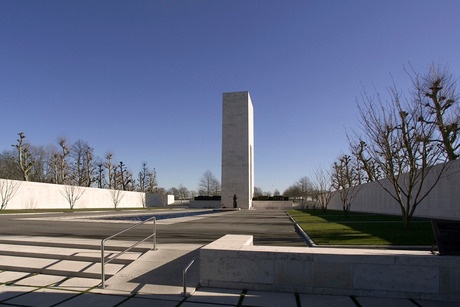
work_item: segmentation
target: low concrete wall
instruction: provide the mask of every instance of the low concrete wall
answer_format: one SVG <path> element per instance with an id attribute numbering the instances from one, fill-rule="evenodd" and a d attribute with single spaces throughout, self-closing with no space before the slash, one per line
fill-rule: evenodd
<path id="1" fill-rule="evenodd" d="M 213 200 L 200 200 L 196 201 L 190 201 L 189 204 L 189 208 L 209 208 L 214 209 L 221 208 L 222 206 L 222 204 L 220 200 L 215 201 Z"/>
<path id="2" fill-rule="evenodd" d="M 436 256 L 424 251 L 408 251 L 293 247 L 253 246 L 253 237 L 248 235 L 227 235 L 203 247 L 200 251 L 200 286 L 242 289 L 323 294 L 369 296 L 460 301 L 460 258 L 453 256 Z"/>
<path id="3" fill-rule="evenodd" d="M 294 206 L 294 202 L 292 201 L 258 201 L 254 200 L 252 201 L 253 209 L 282 209 L 295 207 L 299 207 L 300 209 L 300 206 Z"/>
<path id="4" fill-rule="evenodd" d="M 71 186 L 52 184 L 0 179 L 0 190 L 5 189 L 8 185 L 11 190 L 11 183 L 17 187 L 17 191 L 8 203 L 5 209 L 57 209 L 70 208 L 69 202 L 66 199 L 66 194 L 70 192 Z M 174 196 L 127 191 L 120 191 L 104 189 L 81 187 L 75 187 L 74 192 L 82 196 L 75 202 L 74 208 L 114 208 L 114 198 L 118 197 L 119 202 L 117 208 L 130 208 L 143 207 L 144 203 L 148 207 L 162 207 L 174 202 Z"/>
<path id="5" fill-rule="evenodd" d="M 460 208 L 459 204 L 460 194 L 460 159 L 450 162 L 447 170 L 434 188 L 422 202 L 417 207 L 414 213 L 414 217 L 424 217 L 434 219 L 460 220 Z M 378 182 L 370 182 L 372 183 L 363 184 L 352 202 L 351 207 L 351 212 L 361 212 L 396 215 L 401 215 L 400 205 L 382 188 Z M 335 192 L 328 206 L 329 209 L 338 210 L 342 210 L 342 206 L 339 193 Z M 434 176 L 427 176 L 426 187 L 430 186 L 434 179 Z M 386 179 L 380 181 L 390 189 L 392 189 L 388 180 Z M 442 166 L 438 165 L 434 167 L 434 172 Z"/>

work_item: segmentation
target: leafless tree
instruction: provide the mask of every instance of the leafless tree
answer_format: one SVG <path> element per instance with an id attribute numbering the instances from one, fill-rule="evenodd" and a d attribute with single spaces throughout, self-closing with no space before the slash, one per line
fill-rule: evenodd
<path id="1" fill-rule="evenodd" d="M 21 172 L 16 163 L 16 150 L 12 149 L 10 150 L 6 150 L 1 153 L 0 154 L 0 178 L 7 179 L 19 180 L 23 180 L 23 177 Z"/>
<path id="2" fill-rule="evenodd" d="M 70 153 L 69 149 L 67 145 L 67 139 L 64 137 L 58 137 L 57 141 L 60 147 L 60 153 L 56 152 L 54 155 L 54 159 L 57 163 L 56 164 L 57 182 L 55 183 L 61 184 L 65 184 L 69 182 L 69 177 L 68 179 L 69 171 L 68 158 L 67 158 Z"/>
<path id="3" fill-rule="evenodd" d="M 81 198 L 85 191 L 84 189 L 78 186 L 68 185 L 64 185 L 60 191 L 61 194 L 67 201 L 69 203 L 70 209 L 73 209 L 77 201 Z"/>
<path id="4" fill-rule="evenodd" d="M 18 152 L 18 157 L 16 161 L 16 165 L 18 166 L 25 181 L 29 181 L 29 176 L 35 161 L 32 159 L 28 144 L 25 144 L 24 141 L 25 136 L 23 132 L 20 132 L 18 135 L 21 137 L 16 141 L 18 141 L 18 145 L 12 145 L 12 146 L 17 148 Z"/>
<path id="5" fill-rule="evenodd" d="M 179 199 L 184 200 L 189 199 L 189 193 L 188 189 L 181 184 L 180 184 L 178 188 L 178 193 Z"/>
<path id="6" fill-rule="evenodd" d="M 366 154 L 370 157 L 380 170 L 385 178 L 389 181 L 390 185 L 386 185 L 384 180 L 377 181 L 390 196 L 397 201 L 400 207 L 405 227 L 410 227 L 410 221 L 416 208 L 420 203 L 431 191 L 437 183 L 446 168 L 447 163 L 443 163 L 440 167 L 432 168 L 436 164 L 444 162 L 442 149 L 433 139 L 434 126 L 420 119 L 423 111 L 421 101 L 417 100 L 406 101 L 404 105 L 401 100 L 402 95 L 394 85 L 388 89 L 391 97 L 390 102 L 384 103 L 378 93 L 371 97 L 364 91 L 362 103 L 359 107 L 360 115 L 360 127 L 363 133 L 358 142 L 364 142 Z M 426 181 L 428 174 L 432 174 L 434 180 Z"/>
<path id="7" fill-rule="evenodd" d="M 105 175 L 104 174 L 104 163 L 100 161 L 99 160 L 96 164 L 97 168 L 97 173 L 96 180 L 98 189 L 99 188 L 103 188 L 104 186 Z"/>
<path id="8" fill-rule="evenodd" d="M 19 188 L 20 188 L 21 182 L 19 181 L 4 179 L 0 179 L 0 189 L 1 205 L 0 210 L 1 210 L 5 209 L 8 203 L 16 194 Z"/>
<path id="9" fill-rule="evenodd" d="M 110 190 L 110 195 L 115 209 L 117 208 L 124 196 L 123 191 L 117 189 L 115 190 Z"/>
<path id="10" fill-rule="evenodd" d="M 116 166 L 114 164 L 112 160 L 113 160 L 113 153 L 111 152 L 107 152 L 105 157 L 106 161 L 104 165 L 108 172 L 108 188 L 110 189 L 114 189 L 115 187 L 115 180 L 114 171 Z"/>
<path id="11" fill-rule="evenodd" d="M 420 105 L 421 110 L 419 120 L 429 125 L 437 127 L 433 133 L 432 140 L 436 142 L 442 146 L 449 161 L 453 161 L 459 157 L 460 140 L 459 136 L 460 128 L 460 116 L 458 103 L 459 99 L 459 94 L 456 89 L 457 80 L 447 66 L 436 65 L 432 64 L 427 73 L 421 76 L 412 69 L 411 73 L 407 72 L 411 78 L 414 88 L 412 92 L 413 103 Z"/>
<path id="12" fill-rule="evenodd" d="M 220 195 L 220 183 L 218 179 L 213 175 L 211 171 L 207 170 L 202 176 L 199 180 L 198 188 L 199 192 L 200 195 L 207 196 L 215 196 Z"/>
<path id="13" fill-rule="evenodd" d="M 358 171 L 355 165 L 353 164 L 351 156 L 347 155 L 343 155 L 335 162 L 332 167 L 331 178 L 333 187 L 339 194 L 341 201 L 344 214 L 345 218 L 349 214 L 353 200 L 361 188 L 360 183 L 360 176 Z"/>
<path id="14" fill-rule="evenodd" d="M 332 188 L 331 173 L 323 167 L 316 167 L 313 172 L 314 174 L 314 180 L 313 185 L 318 197 L 317 197 L 319 205 L 324 212 L 326 211 L 332 196 Z"/>

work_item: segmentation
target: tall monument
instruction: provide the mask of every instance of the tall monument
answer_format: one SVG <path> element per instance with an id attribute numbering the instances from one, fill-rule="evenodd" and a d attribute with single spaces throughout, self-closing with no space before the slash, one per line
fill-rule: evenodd
<path id="1" fill-rule="evenodd" d="M 254 124 L 253 107 L 249 92 L 245 91 L 243 92 L 223 93 L 222 143 L 221 201 L 224 206 L 230 208 L 234 207 L 234 194 L 237 198 L 237 208 L 248 209 L 252 207 L 252 200 L 254 189 Z"/>

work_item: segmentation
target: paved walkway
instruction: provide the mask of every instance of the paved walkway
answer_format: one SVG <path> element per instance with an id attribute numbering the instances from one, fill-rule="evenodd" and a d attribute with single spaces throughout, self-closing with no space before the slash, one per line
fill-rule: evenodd
<path id="1" fill-rule="evenodd" d="M 154 294 L 147 291 L 140 291 L 135 293 L 99 288 L 100 280 L 87 278 L 74 277 L 70 278 L 50 275 L 3 271 L 0 275 L 0 306 L 101 306 L 130 306 L 181 307 L 244 306 L 253 306 L 300 307 L 313 306 L 317 307 L 326 306 L 354 307 L 358 306 L 367 307 L 382 307 L 386 306 L 395 307 L 459 307 L 460 303 L 419 300 L 381 298 L 357 297 L 286 293 L 236 290 L 230 289 L 200 288 L 191 296 L 187 298 L 179 295 Z"/>

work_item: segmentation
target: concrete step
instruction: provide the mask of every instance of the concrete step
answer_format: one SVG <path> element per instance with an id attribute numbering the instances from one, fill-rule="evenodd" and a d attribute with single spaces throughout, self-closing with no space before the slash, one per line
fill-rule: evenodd
<path id="1" fill-rule="evenodd" d="M 101 254 L 100 250 L 57 247 L 35 246 L 12 244 L 0 244 L 0 255 L 36 258 L 42 258 L 66 260 L 84 261 L 93 262 L 101 262 Z M 140 252 L 130 252 L 122 255 L 118 258 L 113 260 L 112 263 L 121 264 L 129 264 L 143 254 Z M 117 254 L 118 251 L 110 251 L 105 250 L 105 255 L 106 259 L 109 259 Z"/>
<path id="2" fill-rule="evenodd" d="M 101 267 L 100 263 L 84 261 L 77 261 L 40 258 L 24 257 L 0 255 L 0 270 L 11 271 L 35 273 L 39 273 L 51 275 L 93 278 L 101 278 Z M 123 268 L 126 265 L 109 263 L 105 265 L 106 276 L 110 277 Z"/>
<path id="3" fill-rule="evenodd" d="M 0 236 L 0 270 L 48 274 L 53 275 L 92 278 L 101 278 L 101 251 L 100 240 L 94 239 L 43 237 L 9 236 Z M 152 244 L 141 243 L 140 247 L 125 253 L 118 258 L 105 265 L 106 278 L 110 277 L 127 265 L 140 257 L 144 253 L 152 248 Z M 105 246 L 105 251 L 104 255 L 106 261 L 115 256 L 118 252 L 131 246 L 135 242 L 127 241 L 117 241 L 113 240 Z"/>
<path id="4" fill-rule="evenodd" d="M 97 239 L 86 239 L 66 237 L 47 237 L 13 236 L 0 236 L 0 244 L 10 244 L 34 246 L 59 247 L 82 249 L 101 250 L 101 240 Z M 113 239 L 105 242 L 105 250 L 116 251 L 121 251 L 132 245 L 136 241 L 122 240 L 115 240 Z M 150 242 L 145 242 L 130 250 L 132 251 L 142 253 L 152 249 L 154 243 Z"/>

